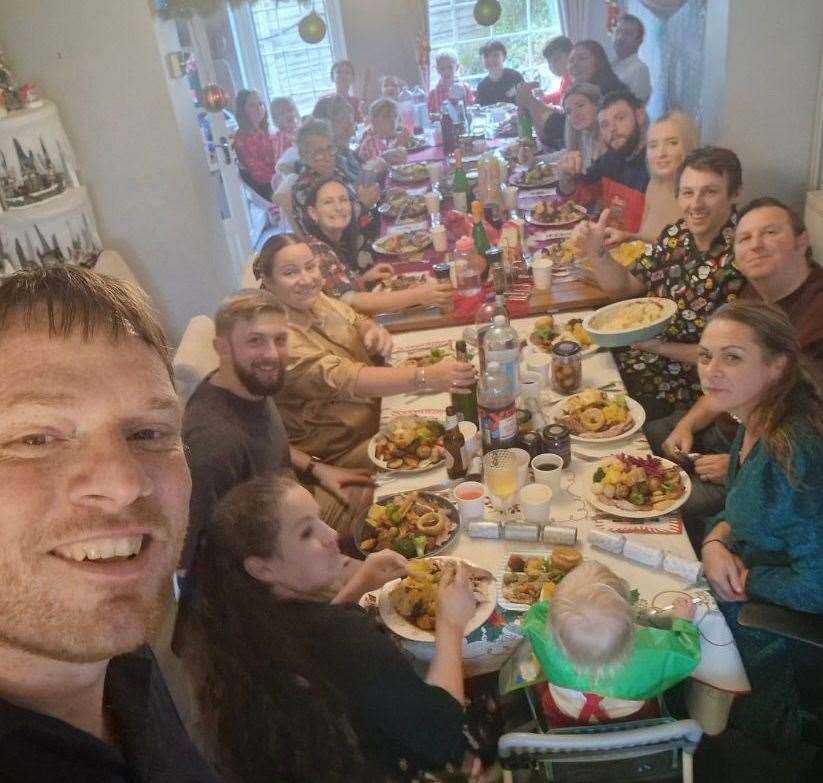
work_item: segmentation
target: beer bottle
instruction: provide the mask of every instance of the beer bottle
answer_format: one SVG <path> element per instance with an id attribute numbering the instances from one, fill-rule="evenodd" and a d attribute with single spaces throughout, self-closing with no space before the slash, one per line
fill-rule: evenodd
<path id="1" fill-rule="evenodd" d="M 465 439 L 459 428 L 459 419 L 453 407 L 449 405 L 446 410 L 446 431 L 444 437 L 444 441 L 446 468 L 449 479 L 463 478 L 466 473 L 467 467 L 464 463 L 464 453 Z"/>
<path id="2" fill-rule="evenodd" d="M 479 426 L 477 403 L 477 384 L 475 381 L 471 386 L 454 389 L 451 393 L 451 405 L 457 414 L 465 421 L 471 422 Z M 456 343 L 456 357 L 458 361 L 468 362 L 466 344 L 464 340 L 458 340 Z"/>

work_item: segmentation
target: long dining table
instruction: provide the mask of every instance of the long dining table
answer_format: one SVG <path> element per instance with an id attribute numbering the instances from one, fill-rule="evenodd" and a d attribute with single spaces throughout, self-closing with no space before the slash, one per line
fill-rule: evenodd
<path id="1" fill-rule="evenodd" d="M 593 530 L 617 531 L 628 539 L 691 561 L 697 560 L 679 515 L 668 515 L 651 520 L 631 521 L 599 513 L 585 498 L 596 459 L 620 450 L 648 451 L 648 444 L 641 430 L 620 443 L 582 448 L 574 444 L 570 467 L 562 471 L 561 490 L 552 497 L 550 524 L 577 528 L 577 545 L 584 558 L 596 558 L 627 580 L 649 607 L 661 607 L 686 590 L 692 597 L 702 589 L 709 604 L 713 604 L 704 581 L 695 585 L 676 575 L 592 547 L 587 538 Z M 726 621 L 716 609 L 700 620 L 702 661 L 687 685 L 687 703 L 692 716 L 699 720 L 707 733 L 716 734 L 724 729 L 733 698 L 751 689 Z M 508 538 L 474 538 L 462 527 L 446 553 L 466 560 L 500 575 L 511 553 L 545 552 L 552 547 L 533 541 L 512 540 Z M 452 488 L 456 482 L 449 482 L 443 463 L 423 473 L 382 472 L 377 475 L 376 501 L 394 493 L 431 488 L 453 500 Z M 414 413 L 441 418 L 450 400 L 449 393 L 422 393 L 393 396 L 384 400 L 381 417 L 384 423 L 399 415 Z M 429 330 L 421 330 L 394 335 L 395 353 L 399 356 L 426 351 L 431 344 L 452 344 L 464 334 L 461 325 Z M 623 388 L 612 353 L 600 350 L 583 357 L 582 386 Z M 497 668 L 512 652 L 512 643 L 488 637 L 488 642 L 465 646 L 478 671 L 492 669 Z M 526 342 L 536 320 L 534 316 L 511 321 L 526 345 L 522 358 L 522 371 L 530 351 L 537 349 Z M 406 641 L 402 643 L 413 656 L 424 658 L 431 656 L 433 645 Z M 545 412 L 560 397 L 547 388 L 541 390 L 541 406 Z M 577 311 L 555 316 L 556 320 L 585 316 L 589 311 Z M 508 641 L 517 636 L 517 618 L 510 622 Z"/>
<path id="2" fill-rule="evenodd" d="M 524 316 L 599 307 L 609 301 L 607 295 L 592 281 L 581 275 L 554 276 L 551 289 L 547 291 L 535 290 L 531 285 L 518 304 L 518 315 Z M 436 307 L 419 307 L 400 313 L 395 313 L 381 317 L 381 322 L 393 333 L 440 328 L 473 321 L 473 310 L 458 307 L 445 312 Z M 447 252 L 437 252 L 431 246 L 415 254 L 399 257 L 384 257 L 379 260 L 390 260 L 399 272 L 418 273 L 430 270 L 432 265 L 444 261 L 453 249 L 455 240 L 452 235 Z M 550 231 L 527 222 L 525 227 L 526 255 L 537 248 L 570 236 L 571 230 Z M 543 198 L 552 198 L 555 194 L 555 187 L 521 189 L 518 195 L 518 214 L 523 217 L 532 205 Z M 431 146 L 409 155 L 409 162 L 425 163 L 435 161 L 447 166 L 449 162 L 441 146 Z M 392 180 L 391 174 L 387 184 L 401 186 L 410 194 L 421 194 L 430 189 L 430 182 L 405 183 Z M 383 235 L 409 227 L 385 217 L 380 230 Z M 451 205 L 447 196 L 441 204 L 441 220 Z M 468 167 L 475 166 L 480 154 L 466 157 Z M 489 140 L 489 149 L 494 149 L 502 140 Z M 424 227 L 424 221 L 408 225 Z"/>

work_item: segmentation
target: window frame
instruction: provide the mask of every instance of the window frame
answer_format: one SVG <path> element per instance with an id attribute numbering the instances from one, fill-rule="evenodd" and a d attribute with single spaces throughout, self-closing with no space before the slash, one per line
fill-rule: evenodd
<path id="1" fill-rule="evenodd" d="M 275 96 L 269 93 L 265 70 L 252 15 L 251 4 L 244 3 L 239 5 L 230 5 L 230 19 L 236 50 L 239 56 L 242 84 L 247 89 L 253 89 L 265 97 L 267 106 Z M 347 52 L 340 4 L 341 0 L 325 0 L 327 32 L 331 46 L 332 62 L 347 58 Z"/>
<path id="2" fill-rule="evenodd" d="M 513 38 L 523 38 L 528 39 L 538 31 L 542 31 L 544 28 L 531 29 L 531 0 L 525 0 L 526 20 L 526 31 L 494 35 L 493 27 L 483 28 L 488 31 L 488 35 L 481 37 L 473 37 L 462 39 L 456 38 L 458 25 L 455 6 L 466 6 L 473 5 L 476 0 L 447 0 L 450 2 L 451 38 L 450 42 L 446 44 L 435 46 L 433 42 L 431 8 L 427 2 L 429 38 L 432 54 L 431 82 L 430 88 L 434 87 L 438 78 L 434 62 L 435 53 L 443 48 L 453 48 L 468 44 L 476 44 L 478 49 L 485 42 L 498 38 L 505 43 Z M 522 69 L 526 77 L 533 72 L 538 72 L 542 75 L 546 68 L 545 61 L 539 56 L 535 61 L 525 65 Z M 554 3 L 557 20 L 557 27 L 555 33 L 550 33 L 551 28 L 546 28 L 546 34 L 563 35 L 559 0 L 546 0 L 547 3 Z M 465 73 L 461 70 L 460 78 L 476 86 L 486 75 L 486 71 L 476 74 Z M 530 45 L 527 50 L 531 58 L 532 50 Z M 548 78 L 553 78 L 550 73 Z"/>

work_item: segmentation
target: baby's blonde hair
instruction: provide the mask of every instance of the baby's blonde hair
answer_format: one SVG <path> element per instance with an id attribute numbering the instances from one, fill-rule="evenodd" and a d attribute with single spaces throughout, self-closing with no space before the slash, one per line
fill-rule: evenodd
<path id="1" fill-rule="evenodd" d="M 567 575 L 561 582 L 552 598 L 549 617 L 552 631 L 558 644 L 577 669 L 599 672 L 613 668 L 630 654 L 633 646 L 635 629 L 634 613 L 630 601 L 630 591 L 627 582 L 597 561 L 585 561 Z"/>

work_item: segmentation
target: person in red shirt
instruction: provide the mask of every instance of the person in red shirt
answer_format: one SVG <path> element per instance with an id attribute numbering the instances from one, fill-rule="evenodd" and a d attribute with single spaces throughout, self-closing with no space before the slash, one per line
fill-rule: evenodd
<path id="1" fill-rule="evenodd" d="M 274 137 L 269 128 L 268 114 L 264 103 L 257 91 L 247 90 L 240 90 L 237 95 L 236 104 L 236 117 L 239 128 L 233 139 L 234 148 L 237 155 L 241 179 L 265 199 L 271 200 L 272 194 L 271 182 L 275 172 L 276 161 L 274 143 Z"/>
<path id="2" fill-rule="evenodd" d="M 542 53 L 552 74 L 562 79 L 557 90 L 547 93 L 542 97 L 545 104 L 561 106 L 566 93 L 571 86 L 572 80 L 568 70 L 568 59 L 574 44 L 567 36 L 557 36 L 549 41 L 544 48 Z"/>
<path id="3" fill-rule="evenodd" d="M 430 112 L 435 113 L 440 111 L 442 103 L 449 97 L 462 99 L 466 105 L 474 104 L 475 98 L 469 83 L 456 81 L 460 66 L 457 54 L 453 49 L 443 49 L 437 55 L 435 61 L 436 70 L 440 76 L 438 84 L 429 92 L 428 107 Z"/>
<path id="4" fill-rule="evenodd" d="M 354 110 L 355 118 L 355 124 L 364 121 L 363 100 L 349 93 L 352 87 L 355 79 L 355 72 L 353 64 L 348 60 L 340 60 L 333 64 L 331 70 L 331 79 L 335 86 L 337 95 L 344 97 L 348 100 Z"/>
<path id="5" fill-rule="evenodd" d="M 281 96 L 272 100 L 270 107 L 271 118 L 278 129 L 273 136 L 275 163 L 281 158 L 284 152 L 295 144 L 297 132 L 300 122 L 300 116 L 299 111 L 293 99 L 286 96 Z"/>

